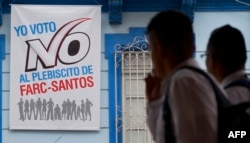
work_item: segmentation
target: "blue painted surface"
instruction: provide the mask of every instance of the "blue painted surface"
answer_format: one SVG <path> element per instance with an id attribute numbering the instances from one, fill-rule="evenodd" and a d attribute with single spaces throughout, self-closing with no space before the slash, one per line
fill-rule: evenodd
<path id="1" fill-rule="evenodd" d="M 107 2 L 109 0 L 31 0 L 33 1 L 27 0 L 4 0 L 2 3 L 3 13 L 10 13 L 11 11 L 10 4 L 36 4 L 53 5 L 102 5 L 102 11 L 108 11 Z"/>
<path id="2" fill-rule="evenodd" d="M 109 24 L 122 24 L 122 12 L 156 12 L 169 9 L 182 9 L 192 20 L 194 16 L 194 11 L 250 11 L 250 6 L 235 1 L 221 0 L 69 0 L 71 1 L 66 0 L 60 1 L 62 0 L 54 0 L 50 1 L 46 0 L 33 0 L 32 2 L 29 0 L 4 0 L 0 6 L 0 12 L 9 13 L 11 12 L 10 4 L 36 4 L 59 5 L 102 5 L 102 12 L 109 12 Z M 244 3 L 250 4 L 249 0 L 240 0 Z M 0 13 L 0 25 L 2 22 L 2 14 Z"/>
<path id="3" fill-rule="evenodd" d="M 1 34 L 0 37 L 0 57 L 1 59 L 5 58 L 5 35 Z M 2 70 L 1 69 L 1 71 L 2 71 Z"/>
<path id="4" fill-rule="evenodd" d="M 196 11 L 243 11 L 250 10 L 250 7 L 241 3 L 237 2 L 235 1 L 237 0 L 196 0 L 196 3 L 194 9 Z M 250 4 L 250 1 L 248 0 L 240 0 L 243 1 Z"/>
<path id="5" fill-rule="evenodd" d="M 195 0 L 182 0 L 181 8 L 180 8 L 185 14 L 186 12 L 186 14 L 191 20 L 193 23 L 194 17 L 194 12 Z"/>
<path id="6" fill-rule="evenodd" d="M 2 23 L 2 0 L 0 0 L 0 26 Z"/>
<path id="7" fill-rule="evenodd" d="M 109 77 L 108 81 L 109 81 L 109 117 L 109 139 L 110 143 L 116 143 L 117 138 L 116 135 L 116 119 L 115 121 L 116 114 L 115 95 L 115 82 L 113 78 L 113 77 L 115 74 L 115 68 L 114 64 L 115 64 L 114 56 L 115 49 L 113 48 L 115 44 L 113 38 L 117 38 L 116 37 L 109 34 L 106 34 L 105 37 L 105 54 L 107 59 L 108 57 L 109 65 L 108 72 Z M 108 44 L 106 43 L 110 43 L 110 45 Z"/>
<path id="8" fill-rule="evenodd" d="M 128 12 L 155 12 L 164 10 L 169 9 L 179 9 L 181 5 L 182 0 L 124 0 L 123 5 L 123 11 Z"/>
<path id="9" fill-rule="evenodd" d="M 5 56 L 5 35 L 0 35 L 0 72 L 2 73 L 2 60 Z M 2 110 L 2 93 L 0 93 L 0 106 L 1 112 Z M 2 91 L 2 75 L 1 73 L 0 76 L 0 91 Z M 0 129 L 2 129 L 2 112 L 0 114 Z M 2 143 L 2 130 L 0 132 L 0 140 L 1 138 L 0 142 Z"/>
<path id="10" fill-rule="evenodd" d="M 109 23 L 112 24 L 121 24 L 122 22 L 122 7 L 123 3 L 122 0 L 109 0 Z"/>
<path id="11" fill-rule="evenodd" d="M 119 0 L 119 3 L 123 3 L 121 8 L 122 12 L 155 12 L 167 9 L 178 9 L 180 8 L 183 1 L 188 1 L 186 0 Z M 4 13 L 10 13 L 10 4 L 50 4 L 48 5 L 56 4 L 61 5 L 59 4 L 70 5 L 102 5 L 102 12 L 108 12 L 110 7 L 109 2 L 110 1 L 116 1 L 114 0 L 61 0 L 31 0 L 33 1 L 27 0 L 3 0 L 2 5 L 3 14 Z M 237 11 L 250 10 L 250 7 L 241 3 L 237 2 L 234 0 L 191 0 L 195 2 L 194 9 L 196 11 Z M 240 0 L 242 1 L 250 4 L 250 0 Z"/>

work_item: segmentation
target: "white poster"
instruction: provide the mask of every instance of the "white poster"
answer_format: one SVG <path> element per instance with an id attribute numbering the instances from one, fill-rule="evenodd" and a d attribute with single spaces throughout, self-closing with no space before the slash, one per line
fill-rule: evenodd
<path id="1" fill-rule="evenodd" d="M 11 24 L 10 83 L 10 129 L 17 130 L 100 130 L 100 76 L 101 32 L 101 6 L 57 5 L 11 5 Z"/>

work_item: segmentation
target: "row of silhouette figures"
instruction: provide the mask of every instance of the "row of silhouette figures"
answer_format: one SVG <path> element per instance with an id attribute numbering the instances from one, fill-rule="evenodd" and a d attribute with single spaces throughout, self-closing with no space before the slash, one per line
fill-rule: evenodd
<path id="1" fill-rule="evenodd" d="M 20 100 L 17 104 L 19 107 L 20 120 L 24 121 L 25 120 L 83 120 L 83 121 L 87 120 L 91 121 L 91 108 L 94 104 L 86 98 L 86 101 L 82 100 L 81 99 L 81 104 L 77 105 L 75 100 L 71 101 L 68 99 L 63 101 L 63 102 L 60 107 L 58 104 L 55 105 L 51 97 L 47 102 L 46 99 L 41 100 L 41 98 L 38 98 L 35 102 L 34 99 L 27 100 L 27 98 L 24 102 L 22 98 L 20 98 Z"/>

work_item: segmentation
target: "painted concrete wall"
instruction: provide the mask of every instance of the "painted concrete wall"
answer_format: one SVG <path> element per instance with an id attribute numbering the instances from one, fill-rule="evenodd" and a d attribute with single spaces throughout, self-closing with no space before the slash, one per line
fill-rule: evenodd
<path id="1" fill-rule="evenodd" d="M 3 143 L 70 143 L 68 142 L 79 143 L 87 142 L 96 143 L 109 143 L 109 109 L 115 107 L 109 107 L 108 100 L 108 88 L 109 90 L 108 81 L 108 62 L 105 58 L 104 53 L 105 46 L 104 48 L 104 35 L 107 33 L 127 33 L 130 27 L 146 27 L 146 26 L 150 19 L 156 13 L 123 13 L 123 21 L 121 25 L 110 25 L 108 21 L 108 14 L 103 12 L 102 17 L 102 29 L 101 72 L 101 129 L 99 132 L 79 131 L 12 131 L 8 130 L 9 120 L 8 114 L 9 112 L 9 91 L 10 61 L 10 14 L 3 14 L 3 23 L 0 27 L 0 34 L 5 34 L 6 38 L 5 57 L 2 64 L 3 65 L 3 69 L 2 73 L 3 77 L 2 84 L 2 112 L 3 118 L 2 129 Z M 205 51 L 206 46 L 209 35 L 212 30 L 217 27 L 228 23 L 240 29 L 243 33 L 245 37 L 247 45 L 248 51 L 250 51 L 250 31 L 250 12 L 196 12 L 194 20 L 194 28 L 196 36 L 197 52 L 196 57 L 201 65 L 205 70 L 204 60 L 200 59 L 199 55 Z M 247 68 L 250 73 L 250 61 L 248 58 Z M 250 52 L 248 52 L 248 57 L 250 57 Z"/>

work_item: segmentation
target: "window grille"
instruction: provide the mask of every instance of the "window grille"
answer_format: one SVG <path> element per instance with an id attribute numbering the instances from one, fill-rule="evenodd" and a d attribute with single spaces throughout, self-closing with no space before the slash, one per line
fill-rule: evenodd
<path id="1" fill-rule="evenodd" d="M 122 138 L 122 143 L 153 143 L 152 138 L 147 125 L 146 120 L 146 108 L 145 87 L 144 79 L 149 72 L 150 72 L 152 68 L 152 64 L 149 51 L 147 42 L 145 37 L 135 37 L 132 43 L 125 45 L 116 44 L 115 61 L 115 79 L 117 82 L 121 81 L 120 85 L 122 86 L 120 92 L 116 91 L 115 97 L 116 105 L 116 126 L 117 138 Z M 114 83 L 117 87 L 118 83 Z M 114 88 L 117 90 L 118 87 Z M 117 93 L 121 93 L 120 95 Z"/>

